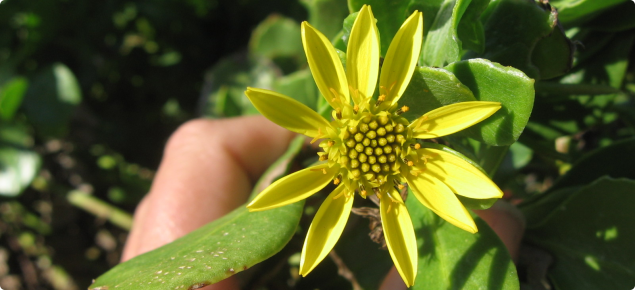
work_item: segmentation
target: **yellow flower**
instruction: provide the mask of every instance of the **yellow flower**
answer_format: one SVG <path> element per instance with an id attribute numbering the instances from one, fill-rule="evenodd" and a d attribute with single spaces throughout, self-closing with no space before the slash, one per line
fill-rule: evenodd
<path id="1" fill-rule="evenodd" d="M 412 223 L 404 203 L 398 192 L 407 183 L 421 203 L 449 222 L 467 231 L 476 232 L 476 227 L 470 215 L 454 194 L 477 199 L 500 198 L 503 193 L 486 175 L 459 157 L 441 150 L 422 147 L 415 139 L 435 138 L 451 134 L 484 120 L 500 108 L 500 102 L 466 102 L 453 104 L 428 112 L 411 123 L 399 115 L 409 108 L 397 104 L 412 76 L 420 50 L 423 32 L 422 12 L 414 12 L 403 24 L 390 44 L 379 77 L 379 96 L 376 100 L 372 98 L 378 78 L 380 56 L 379 35 L 370 6 L 363 6 L 354 22 L 348 43 L 345 70 L 335 50 L 327 38 L 306 22 L 302 22 L 302 38 L 310 69 L 321 93 L 332 107 L 333 121 L 328 121 L 309 108 L 289 97 L 268 90 L 248 88 L 246 94 L 257 109 L 270 120 L 290 130 L 313 138 L 313 142 L 322 139 L 320 146 L 325 151 L 318 153 L 321 163 L 281 178 L 263 191 L 247 206 L 250 211 L 261 211 L 286 205 L 307 198 L 333 181 L 337 186 L 320 207 L 309 229 L 301 257 L 300 274 L 306 276 L 332 249 L 342 233 L 351 210 L 355 192 L 364 197 L 375 194 L 380 200 L 380 210 L 386 243 L 397 270 L 408 286 L 413 286 L 417 270 L 417 244 Z"/>

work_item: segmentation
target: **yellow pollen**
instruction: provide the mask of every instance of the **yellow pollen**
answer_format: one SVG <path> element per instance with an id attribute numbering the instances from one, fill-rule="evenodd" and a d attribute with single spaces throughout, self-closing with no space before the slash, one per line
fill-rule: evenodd
<path id="1" fill-rule="evenodd" d="M 386 97 L 385 95 L 380 95 L 378 98 L 378 102 L 382 102 L 385 101 Z"/>
<path id="2" fill-rule="evenodd" d="M 339 178 L 335 178 L 333 181 L 334 184 L 337 185 L 340 183 L 340 179 Z"/>
<path id="3" fill-rule="evenodd" d="M 331 140 L 327 142 L 327 144 L 330 148 L 331 147 L 335 144 L 335 142 Z"/>
<path id="4" fill-rule="evenodd" d="M 414 149 L 420 149 L 421 147 L 421 145 L 419 143 L 415 143 L 413 146 Z"/>
<path id="5" fill-rule="evenodd" d="M 408 112 L 409 111 L 409 107 L 404 105 L 401 109 L 403 112 Z"/>
<path id="6" fill-rule="evenodd" d="M 319 161 L 324 161 L 328 159 L 328 158 L 326 154 L 319 156 Z"/>
<path id="7" fill-rule="evenodd" d="M 312 139 L 310 143 L 312 144 L 323 137 L 323 132 L 322 134 L 321 128 L 318 128 L 318 134 Z"/>
<path id="8" fill-rule="evenodd" d="M 361 189 L 360 194 L 363 198 L 366 198 L 367 194 L 367 191 L 366 190 L 362 190 Z"/>
<path id="9" fill-rule="evenodd" d="M 359 110 L 359 106 L 356 104 L 355 104 L 353 109 L 355 113 L 356 114 L 357 114 Z"/>
<path id="10" fill-rule="evenodd" d="M 333 88 L 329 88 L 329 89 L 333 95 L 333 97 L 331 101 L 334 103 L 336 102 L 340 102 L 342 100 L 340 100 L 338 92 Z"/>
<path id="11" fill-rule="evenodd" d="M 412 161 L 408 161 L 407 164 L 409 166 L 413 166 L 414 164 L 414 162 Z"/>
<path id="12" fill-rule="evenodd" d="M 327 172 L 325 168 L 322 168 L 322 172 L 323 174 L 327 174 Z"/>
<path id="13" fill-rule="evenodd" d="M 400 184 L 397 185 L 397 186 L 399 190 L 402 190 L 406 187 L 404 185 Z"/>

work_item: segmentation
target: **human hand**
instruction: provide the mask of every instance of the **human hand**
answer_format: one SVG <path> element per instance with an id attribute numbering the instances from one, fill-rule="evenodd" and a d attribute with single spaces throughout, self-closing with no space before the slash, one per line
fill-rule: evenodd
<path id="1" fill-rule="evenodd" d="M 246 202 L 253 185 L 268 166 L 285 151 L 294 134 L 280 127 L 263 117 L 257 116 L 215 120 L 201 119 L 188 122 L 180 127 L 170 138 L 166 145 L 162 161 L 149 193 L 138 206 L 134 216 L 134 223 L 123 252 L 122 261 L 157 248 L 174 240 L 226 214 Z M 216 284 L 205 287 L 204 290 L 222 289 L 229 290 L 238 288 L 237 282 L 231 277 Z"/>
<path id="2" fill-rule="evenodd" d="M 123 252 L 123 261 L 166 244 L 228 213 L 245 202 L 253 185 L 268 166 L 285 151 L 294 134 L 278 126 L 261 116 L 217 120 L 203 119 L 191 121 L 181 126 L 171 137 L 166 146 L 163 158 L 150 192 L 142 201 L 135 212 L 134 225 Z M 476 212 L 490 225 L 503 241 L 514 258 L 516 258 L 523 228 L 522 223 L 510 209 L 497 204 L 492 209 Z M 407 289 L 394 267 L 385 279 L 381 289 Z M 238 282 L 231 277 L 216 284 L 201 288 L 206 290 L 223 289 L 238 289 Z"/>

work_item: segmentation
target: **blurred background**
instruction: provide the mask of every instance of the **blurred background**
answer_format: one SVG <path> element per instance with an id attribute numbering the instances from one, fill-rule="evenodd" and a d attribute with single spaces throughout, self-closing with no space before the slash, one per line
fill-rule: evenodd
<path id="1" fill-rule="evenodd" d="M 212 109 L 210 93 L 219 91 L 216 80 L 241 67 L 259 66 L 268 76 L 284 74 L 284 69 L 294 70 L 305 61 L 296 57 L 280 57 L 279 65 L 254 63 L 248 53 L 251 31 L 261 22 L 291 27 L 294 45 L 288 45 L 295 55 L 303 56 L 297 23 L 307 18 L 308 10 L 320 5 L 339 20 L 322 25 L 322 29 L 338 32 L 347 12 L 345 0 L 335 5 L 324 5 L 330 1 L 258 0 L 221 1 L 217 0 L 107 1 L 53 0 L 38 1 L 5 0 L 0 3 L 0 282 L 2 289 L 85 289 L 92 280 L 118 263 L 135 206 L 147 191 L 160 160 L 164 144 L 171 133 L 186 120 L 202 116 L 224 115 Z M 234 75 L 234 79 L 252 82 L 253 74 Z M 225 88 L 219 88 L 223 95 L 232 94 Z M 276 41 L 276 35 L 259 38 Z"/>

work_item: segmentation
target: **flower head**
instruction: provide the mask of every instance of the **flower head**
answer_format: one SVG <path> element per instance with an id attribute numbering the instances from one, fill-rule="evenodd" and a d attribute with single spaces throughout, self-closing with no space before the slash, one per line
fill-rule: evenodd
<path id="1" fill-rule="evenodd" d="M 301 256 L 300 274 L 305 276 L 331 251 L 343 230 L 351 210 L 355 193 L 365 197 L 375 194 L 380 200 L 380 211 L 387 247 L 398 271 L 408 286 L 413 286 L 417 268 L 417 246 L 412 222 L 398 190 L 407 183 L 418 200 L 450 223 L 470 232 L 477 232 L 474 222 L 455 194 L 477 199 L 496 198 L 503 196 L 501 190 L 483 173 L 463 159 L 441 150 L 422 147 L 416 139 L 436 138 L 456 132 L 484 120 L 500 108 L 500 102 L 466 102 L 449 105 L 428 112 L 411 123 L 400 115 L 409 109 L 397 103 L 411 79 L 421 47 L 423 31 L 422 12 L 415 11 L 404 23 L 392 40 L 379 75 L 380 52 L 378 32 L 370 6 L 363 5 L 355 21 L 348 42 L 345 71 L 335 50 L 327 38 L 306 22 L 302 22 L 302 38 L 310 69 L 322 95 L 332 107 L 332 121 L 327 120 L 309 108 L 291 98 L 268 90 L 248 88 L 246 94 L 257 109 L 270 120 L 292 131 L 311 137 L 324 151 L 318 153 L 321 163 L 281 178 L 263 191 L 247 206 L 250 211 L 266 210 L 286 205 L 307 198 L 332 182 L 337 185 L 318 210 L 308 232 Z M 373 96 L 379 76 L 379 95 L 375 100 Z"/>

